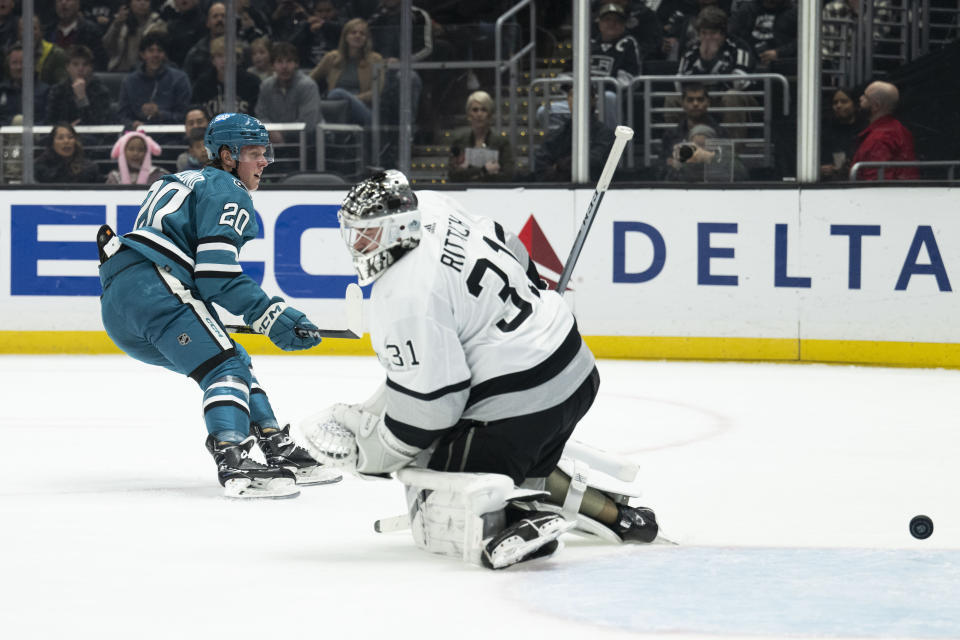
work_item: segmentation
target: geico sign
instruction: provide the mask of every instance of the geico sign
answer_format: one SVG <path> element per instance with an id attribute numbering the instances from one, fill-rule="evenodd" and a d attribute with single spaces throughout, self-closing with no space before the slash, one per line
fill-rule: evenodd
<path id="1" fill-rule="evenodd" d="M 61 226 L 82 225 L 96 227 L 106 222 L 106 205 L 11 205 L 10 261 L 10 295 L 97 296 L 101 293 L 99 278 L 95 276 L 39 275 L 38 264 L 41 260 L 97 260 L 95 233 L 90 233 L 89 241 L 42 241 L 37 231 L 42 226 Z M 295 205 L 282 210 L 273 224 L 273 266 L 275 281 L 286 296 L 304 298 L 341 298 L 348 283 L 356 280 L 354 275 L 318 275 L 307 273 L 303 268 L 301 258 L 301 238 L 308 229 L 338 227 L 336 205 Z M 121 234 L 132 230 L 140 205 L 117 205 L 116 231 Z M 244 272 L 258 283 L 264 282 L 265 263 L 256 261 L 241 261 Z M 262 219 L 258 213 L 259 239 L 264 237 Z"/>

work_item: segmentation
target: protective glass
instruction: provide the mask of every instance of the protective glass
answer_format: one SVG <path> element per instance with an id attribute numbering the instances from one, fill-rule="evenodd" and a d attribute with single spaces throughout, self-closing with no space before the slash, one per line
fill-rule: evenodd
<path id="1" fill-rule="evenodd" d="M 243 162 L 258 162 L 264 158 L 268 163 L 272 163 L 275 157 L 272 145 L 269 144 L 265 146 L 257 145 L 243 147 L 238 154 L 238 161 Z"/>

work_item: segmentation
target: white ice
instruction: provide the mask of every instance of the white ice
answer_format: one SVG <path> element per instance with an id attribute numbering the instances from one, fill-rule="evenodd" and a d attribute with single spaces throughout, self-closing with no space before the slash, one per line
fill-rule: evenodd
<path id="1" fill-rule="evenodd" d="M 655 508 L 664 531 L 681 545 L 614 546 L 573 536 L 555 557 L 494 572 L 418 551 L 406 533 L 376 534 L 372 522 L 405 509 L 399 484 L 348 478 L 338 485 L 307 487 L 297 500 L 235 502 L 223 498 L 204 441 L 199 392 L 191 380 L 118 356 L 4 356 L 0 358 L 0 434 L 4 447 L 0 491 L 0 638 L 325 638 L 505 638 L 727 637 L 960 638 L 960 433 L 956 408 L 960 371 L 776 364 L 601 361 L 601 394 L 574 437 L 633 458 L 642 468 L 643 503 Z M 283 420 L 295 421 L 336 401 L 360 401 L 382 376 L 373 357 L 254 357 L 258 376 Z M 926 541 L 910 537 L 907 522 L 918 513 L 932 517 L 935 529 Z"/>

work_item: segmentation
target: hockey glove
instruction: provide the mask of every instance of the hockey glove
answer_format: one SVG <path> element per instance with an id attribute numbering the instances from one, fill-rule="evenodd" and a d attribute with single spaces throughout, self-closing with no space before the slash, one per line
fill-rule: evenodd
<path id="1" fill-rule="evenodd" d="M 305 420 L 301 425 L 305 447 L 314 458 L 328 466 L 345 468 L 359 473 L 372 475 L 388 473 L 406 466 L 420 450 L 398 439 L 385 424 L 380 415 L 363 410 L 361 405 L 335 404 L 319 414 Z"/>
<path id="2" fill-rule="evenodd" d="M 287 305 L 282 298 L 274 297 L 265 311 L 258 319 L 251 324 L 252 328 L 259 333 L 266 335 L 279 348 L 288 351 L 307 349 L 315 346 L 321 342 L 320 337 L 309 332 L 318 330 L 316 326 L 308 320 L 304 313 Z"/>

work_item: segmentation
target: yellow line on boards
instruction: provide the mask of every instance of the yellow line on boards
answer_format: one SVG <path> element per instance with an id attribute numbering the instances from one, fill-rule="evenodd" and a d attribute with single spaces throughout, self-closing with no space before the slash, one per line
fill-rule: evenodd
<path id="1" fill-rule="evenodd" d="M 597 358 L 689 360 L 726 360 L 839 363 L 892 366 L 960 368 L 960 343 L 934 343 L 836 340 L 811 340 L 751 338 L 602 336 L 585 336 L 586 341 Z M 0 331 L 0 354 L 122 354 L 103 331 Z M 286 352 L 276 348 L 265 336 L 234 334 L 233 338 L 254 355 L 373 355 L 369 334 L 358 340 L 326 339 L 317 347 L 308 351 Z"/>
<path id="2" fill-rule="evenodd" d="M 794 361 L 799 359 L 798 341 L 793 339 L 721 338 L 693 337 L 647 337 L 625 336 L 586 336 L 585 340 L 597 358 L 721 360 L 749 360 Z"/>
<path id="3" fill-rule="evenodd" d="M 0 354 L 121 354 L 121 350 L 115 346 L 106 333 L 102 331 L 66 331 L 34 332 L 0 331 Z M 308 351 L 286 352 L 276 347 L 265 336 L 244 334 L 243 335 L 233 334 L 234 340 L 242 345 L 250 354 L 261 355 L 374 355 L 368 335 L 358 340 L 326 339 L 318 346 Z"/>

